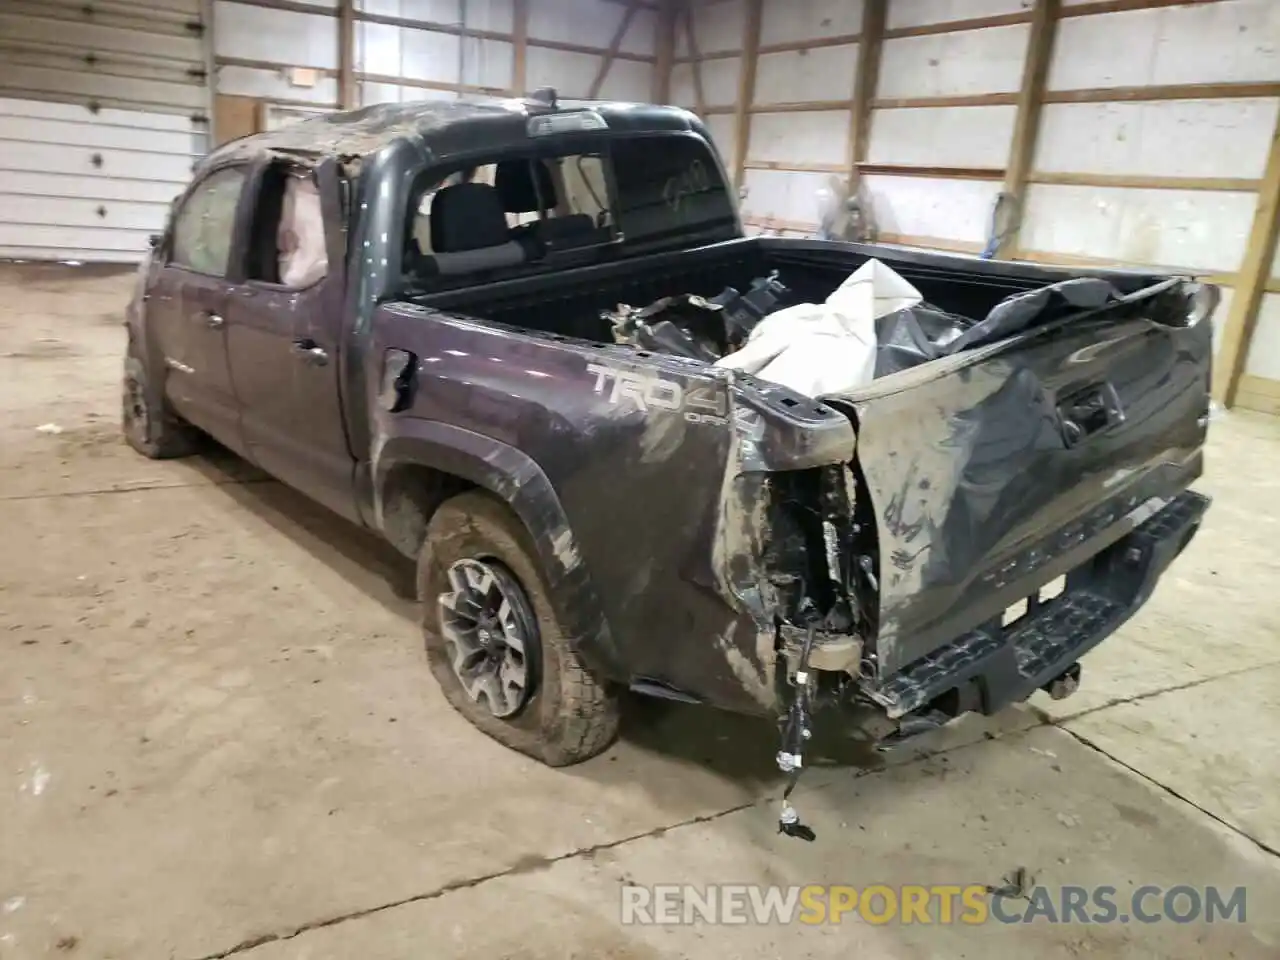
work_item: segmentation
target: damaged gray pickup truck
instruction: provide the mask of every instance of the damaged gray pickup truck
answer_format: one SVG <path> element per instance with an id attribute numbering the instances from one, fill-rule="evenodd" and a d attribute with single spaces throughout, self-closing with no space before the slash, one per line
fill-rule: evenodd
<path id="1" fill-rule="evenodd" d="M 1132 616 L 1197 529 L 1209 501 L 1188 487 L 1201 473 L 1208 418 L 1214 288 L 1187 278 L 1052 268 L 825 241 L 746 237 L 706 126 L 681 108 L 556 100 L 549 92 L 523 100 L 376 105 L 227 143 L 203 161 L 140 273 L 129 317 L 123 427 L 130 444 L 149 457 L 180 455 L 205 433 L 298 490 L 379 534 L 417 563 L 428 663 L 450 702 L 487 735 L 555 766 L 600 753 L 616 734 L 621 690 L 778 717 L 783 768 L 798 770 L 815 717 L 867 715 L 885 746 L 971 711 L 990 713 L 1043 689 L 1058 697 L 1076 688 L 1080 657 Z M 864 384 L 815 397 L 719 362 L 748 347 L 761 320 L 793 304 L 819 304 L 873 257 L 921 293 L 920 302 L 867 320 L 874 368 Z"/>

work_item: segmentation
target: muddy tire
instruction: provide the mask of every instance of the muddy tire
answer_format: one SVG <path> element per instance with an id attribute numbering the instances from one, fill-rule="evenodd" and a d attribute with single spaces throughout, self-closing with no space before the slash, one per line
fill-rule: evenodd
<path id="1" fill-rule="evenodd" d="M 134 450 L 151 459 L 172 459 L 190 455 L 198 450 L 200 434 L 171 410 L 158 385 L 151 380 L 147 367 L 131 342 L 125 358 L 122 382 L 122 431 L 127 442 Z"/>
<path id="2" fill-rule="evenodd" d="M 450 704 L 479 729 L 502 744 L 552 766 L 567 766 L 596 756 L 612 743 L 619 727 L 617 693 L 587 670 L 570 647 L 569 637 L 549 601 L 547 587 L 527 529 L 506 506 L 486 494 L 471 492 L 449 499 L 433 514 L 419 558 L 417 580 L 428 665 Z"/>

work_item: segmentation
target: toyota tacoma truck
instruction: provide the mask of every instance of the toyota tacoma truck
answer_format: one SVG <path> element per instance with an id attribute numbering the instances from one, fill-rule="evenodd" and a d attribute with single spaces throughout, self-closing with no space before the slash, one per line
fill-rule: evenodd
<path id="1" fill-rule="evenodd" d="M 450 703 L 488 736 L 554 766 L 599 754 L 617 733 L 619 695 L 630 691 L 778 718 L 781 766 L 794 772 L 816 719 L 862 717 L 886 747 L 970 712 L 991 713 L 1043 689 L 1058 697 L 1076 688 L 1082 656 L 1131 617 L 1196 531 L 1210 501 L 1189 487 L 1201 474 L 1209 411 L 1213 288 L 1188 277 L 1062 269 L 844 242 L 747 236 L 707 127 L 686 109 L 563 100 L 545 92 L 524 99 L 388 104 L 320 117 L 224 144 L 201 162 L 136 277 L 123 380 L 123 435 L 145 457 L 183 456 L 207 436 L 415 559 L 427 664 Z M 816 397 L 698 358 L 620 341 L 608 317 L 621 305 L 784 287 L 795 300 L 819 302 L 872 257 L 907 279 L 955 330 L 932 331 L 926 319 L 884 335 L 875 377 L 855 388 Z"/>

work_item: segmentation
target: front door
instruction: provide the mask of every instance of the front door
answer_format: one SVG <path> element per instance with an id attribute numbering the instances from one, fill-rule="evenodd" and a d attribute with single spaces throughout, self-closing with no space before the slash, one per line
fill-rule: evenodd
<path id="1" fill-rule="evenodd" d="M 239 426 L 239 405 L 230 376 L 226 332 L 227 276 L 237 215 L 247 177 L 247 167 L 237 166 L 215 169 L 189 190 L 175 214 L 166 261 L 148 299 L 149 317 L 166 364 L 166 393 L 181 416 L 233 449 L 242 450 Z"/>

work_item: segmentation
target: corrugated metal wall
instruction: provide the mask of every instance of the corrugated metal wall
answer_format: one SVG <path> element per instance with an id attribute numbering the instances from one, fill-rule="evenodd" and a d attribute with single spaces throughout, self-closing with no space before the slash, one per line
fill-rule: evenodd
<path id="1" fill-rule="evenodd" d="M 149 235 L 162 227 L 169 202 L 189 178 L 192 163 L 207 150 L 210 102 L 204 21 L 200 0 L 8 0 L 0 10 L 0 258 L 134 261 L 146 250 Z"/>

